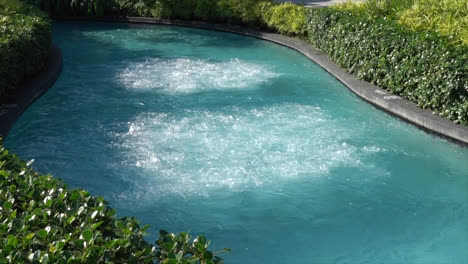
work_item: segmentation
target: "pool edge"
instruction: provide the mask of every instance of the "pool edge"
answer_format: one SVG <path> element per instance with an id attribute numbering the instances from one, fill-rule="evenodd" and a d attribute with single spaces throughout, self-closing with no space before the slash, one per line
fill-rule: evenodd
<path id="1" fill-rule="evenodd" d="M 18 89 L 9 93 L 5 97 L 0 99 L 0 137 L 7 138 L 8 133 L 18 119 L 31 104 L 45 93 L 48 89 L 52 87 L 60 75 L 63 65 L 63 57 L 60 48 L 54 44 L 51 44 L 50 53 L 46 61 L 44 68 L 37 74 L 21 83 Z"/>

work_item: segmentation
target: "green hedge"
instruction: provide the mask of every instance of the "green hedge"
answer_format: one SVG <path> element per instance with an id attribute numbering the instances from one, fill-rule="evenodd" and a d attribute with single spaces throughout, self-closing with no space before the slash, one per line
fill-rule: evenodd
<path id="1" fill-rule="evenodd" d="M 306 13 L 306 8 L 302 6 L 289 3 L 277 4 L 272 0 L 27 0 L 31 3 L 34 3 L 53 16 L 59 17 L 64 16 L 138 16 L 153 17 L 159 19 L 173 19 L 196 20 L 220 23 L 238 24 L 246 25 L 268 29 L 284 34 L 296 36 L 303 36 L 306 31 L 305 17 Z"/>
<path id="2" fill-rule="evenodd" d="M 77 189 L 72 190 L 58 180 L 49 175 L 41 175 L 32 170 L 27 163 L 6 151 L 0 143 L 0 263 L 7 261 L 11 263 L 95 263 L 113 262 L 118 263 L 200 263 L 204 264 L 215 263 L 222 263 L 222 259 L 214 255 L 230 250 L 226 249 L 215 254 L 207 249 L 209 242 L 202 235 L 192 241 L 187 233 L 170 234 L 162 230 L 155 246 L 146 242 L 143 237 L 146 233 L 148 226 L 141 226 L 135 218 L 116 218 L 115 210 L 111 209 L 103 198 L 91 196 L 87 191 Z"/>
<path id="3" fill-rule="evenodd" d="M 468 46 L 451 46 L 447 37 L 442 37 L 430 32 L 419 33 L 403 27 L 395 21 L 378 16 L 372 17 L 362 15 L 358 12 L 345 11 L 328 8 L 310 10 L 307 26 L 310 43 L 326 53 L 336 62 L 361 79 L 371 82 L 394 93 L 417 103 L 420 107 L 432 109 L 440 115 L 461 124 L 468 125 Z"/>
<path id="4" fill-rule="evenodd" d="M 45 14 L 34 8 L 24 5 L 17 1 L 7 0 L 2 0 L 0 3 L 0 96 L 4 94 L 9 90 L 15 89 L 21 81 L 36 73 L 42 69 L 50 50 L 51 40 L 51 33 L 50 24 Z"/>

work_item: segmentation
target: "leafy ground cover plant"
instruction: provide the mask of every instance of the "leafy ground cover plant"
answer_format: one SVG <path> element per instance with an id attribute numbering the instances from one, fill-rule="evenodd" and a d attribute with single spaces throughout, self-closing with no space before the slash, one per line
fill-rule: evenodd
<path id="1" fill-rule="evenodd" d="M 36 8 L 25 4 L 16 0 L 2 0 L 0 3 L 0 96 L 11 90 L 15 89 L 22 80 L 36 73 L 43 68 L 46 59 L 49 53 L 51 42 L 51 35 L 50 24 L 45 14 Z"/>
<path id="2" fill-rule="evenodd" d="M 188 233 L 182 232 L 175 235 L 162 230 L 154 246 L 144 240 L 148 226 L 143 226 L 133 217 L 116 218 L 115 210 L 109 207 L 103 198 L 91 196 L 87 191 L 78 189 L 70 189 L 60 181 L 49 175 L 41 175 L 30 168 L 31 162 L 27 163 L 10 153 L 0 143 L 0 262 L 21 263 L 105 263 L 199 263 L 203 264 L 222 263 L 222 259 L 216 255 L 230 250 L 226 248 L 218 252 L 212 252 L 207 249 L 210 243 L 204 236 L 199 236 L 192 240 Z"/>
<path id="3" fill-rule="evenodd" d="M 468 125 L 468 48 L 462 45 L 456 46 L 450 44 L 449 39 L 430 31 L 421 33 L 401 26 L 397 21 L 380 16 L 369 16 L 361 13 L 348 10 L 339 10 L 331 8 L 312 9 L 309 14 L 308 29 L 310 43 L 328 54 L 336 62 L 363 80 L 371 82 L 394 93 L 417 103 L 420 107 L 432 109 L 441 116 L 448 118 L 457 123 Z"/>
<path id="4" fill-rule="evenodd" d="M 448 37 L 451 45 L 468 45 L 468 2 L 465 0 L 368 0 L 361 3 L 353 3 L 349 2 L 336 6 L 337 9 L 351 11 L 355 13 L 357 12 L 371 16 L 383 16 L 396 21 L 403 26 L 412 30 L 422 32 L 427 31 L 434 32 L 439 35 Z"/>

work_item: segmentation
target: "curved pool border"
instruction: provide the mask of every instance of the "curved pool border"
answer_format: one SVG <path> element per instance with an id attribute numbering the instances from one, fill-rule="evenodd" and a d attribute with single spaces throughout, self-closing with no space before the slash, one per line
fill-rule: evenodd
<path id="1" fill-rule="evenodd" d="M 63 57 L 60 48 L 53 44 L 51 46 L 49 55 L 42 70 L 31 78 L 28 79 L 21 83 L 19 87 L 15 90 L 6 94 L 4 97 L 0 98 L 0 137 L 5 138 L 8 134 L 9 131 L 17 120 L 28 107 L 51 87 L 58 78 L 62 70 L 63 62 Z"/>
<path id="2" fill-rule="evenodd" d="M 62 17 L 57 20 L 86 21 L 119 22 L 146 24 L 154 24 L 189 27 L 234 33 L 253 37 L 273 42 L 295 50 L 301 53 L 319 65 L 343 84 L 354 93 L 361 98 L 378 108 L 418 127 L 429 133 L 437 135 L 462 145 L 468 148 L 468 127 L 460 125 L 434 114 L 432 110 L 419 108 L 416 103 L 410 101 L 393 94 L 371 83 L 360 80 L 335 63 L 325 54 L 321 52 L 308 43 L 300 39 L 286 36 L 275 33 L 269 33 L 254 29 L 231 25 L 215 24 L 205 22 L 174 20 L 161 20 L 152 18 L 138 17 L 75 18 Z"/>

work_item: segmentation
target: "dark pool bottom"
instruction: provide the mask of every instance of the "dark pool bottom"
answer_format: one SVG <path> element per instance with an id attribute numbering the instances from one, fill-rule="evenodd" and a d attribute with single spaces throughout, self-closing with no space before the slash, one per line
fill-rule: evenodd
<path id="1" fill-rule="evenodd" d="M 25 159 L 35 158 L 34 168 L 42 172 L 49 172 L 74 187 L 84 188 L 109 200 L 121 215 L 133 215 L 154 227 L 173 231 L 192 230 L 193 234 L 204 234 L 211 239 L 213 249 L 229 247 L 234 251 L 224 257 L 228 263 L 466 263 L 468 259 L 468 174 L 468 150 L 422 132 L 364 103 L 318 66 L 296 52 L 268 42 L 231 34 L 175 27 L 117 24 L 66 23 L 54 24 L 54 39 L 64 52 L 64 71 L 53 88 L 30 107 L 13 128 L 4 144 Z"/>

